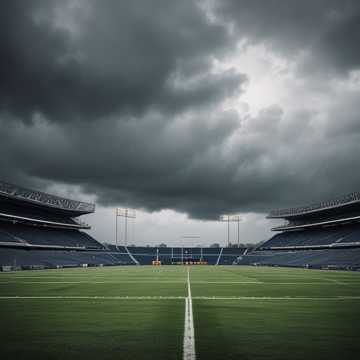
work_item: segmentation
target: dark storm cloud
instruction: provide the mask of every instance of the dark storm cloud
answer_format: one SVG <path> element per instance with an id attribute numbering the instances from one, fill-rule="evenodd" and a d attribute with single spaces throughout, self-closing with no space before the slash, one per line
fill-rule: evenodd
<path id="1" fill-rule="evenodd" d="M 277 50 L 295 59 L 306 54 L 306 68 L 313 67 L 318 71 L 329 71 L 328 66 L 340 71 L 346 71 L 360 68 L 360 2 L 356 0 L 301 0 L 276 0 L 272 1 L 252 0 L 225 0 L 216 2 L 211 2 L 214 13 L 227 24 L 233 24 L 238 35 L 251 43 L 264 43 L 269 47 Z"/>
<path id="2" fill-rule="evenodd" d="M 332 132 L 334 117 L 346 110 L 339 102 L 326 115 L 326 121 L 319 127 L 310 121 L 311 114 L 297 113 L 288 117 L 278 106 L 265 109 L 256 117 L 250 116 L 240 119 L 236 113 L 227 112 L 212 116 L 206 111 L 181 116 L 171 123 L 160 114 L 153 114 L 137 121 L 111 119 L 103 120 L 101 128 L 96 124 L 67 123 L 61 126 L 37 120 L 33 126 L 24 125 L 5 127 L 0 139 L 2 152 L 9 154 L 1 166 L 20 168 L 30 181 L 39 179 L 81 185 L 84 191 L 98 196 L 99 204 L 115 206 L 121 204 L 155 210 L 170 208 L 189 213 L 192 217 L 216 219 L 219 214 L 231 211 L 266 211 L 270 208 L 312 202 L 357 189 L 360 176 L 360 165 L 356 156 L 348 156 L 360 152 L 360 132 L 354 132 L 354 121 L 350 119 L 347 127 L 341 127 L 344 133 Z M 359 108 L 355 93 L 353 99 L 346 104 Z M 9 138 L 13 142 L 6 147 Z M 14 173 L 13 180 L 20 174 Z M 353 136 L 350 142 L 349 133 Z"/>
<path id="3" fill-rule="evenodd" d="M 264 1 L 234 2 L 223 0 L 212 7 L 213 15 L 206 13 L 207 4 L 193 1 L 44 1 L 3 1 L 0 5 L 1 26 L 0 41 L 0 157 L 1 179 L 40 188 L 52 184 L 79 185 L 84 192 L 96 195 L 100 204 L 111 206 L 122 204 L 151 210 L 170 209 L 186 212 L 196 218 L 216 218 L 220 213 L 240 211 L 266 211 L 270 208 L 309 202 L 356 190 L 360 179 L 360 164 L 356 155 L 360 150 L 359 106 L 360 86 L 329 94 L 331 102 L 320 114 L 305 102 L 303 111 L 291 111 L 280 105 L 268 106 L 255 115 L 229 110 L 229 103 L 246 89 L 249 77 L 234 70 L 222 70 L 214 65 L 231 54 L 242 39 L 272 47 L 291 60 L 303 51 L 308 52 L 307 63 L 301 71 L 318 66 L 320 58 L 326 59 L 327 66 L 338 69 L 331 74 L 338 81 L 346 78 L 342 73 L 358 68 L 358 5 L 354 2 L 326 1 Z"/>
<path id="4" fill-rule="evenodd" d="M 229 38 L 223 26 L 211 24 L 193 1 L 183 1 L 171 4 L 167 1 L 101 1 L 64 2 L 35 0 L 31 1 L 5 1 L 0 3 L 1 25 L 0 42 L 1 46 L 0 67 L 0 109 L 13 113 L 25 120 L 30 119 L 34 112 L 40 112 L 51 120 L 64 121 L 97 119 L 101 116 L 122 112 L 140 114 L 150 108 L 158 108 L 172 113 L 191 106 L 200 106 L 221 100 L 225 94 L 236 91 L 245 77 L 235 74 L 215 77 L 209 73 L 211 56 L 222 53 Z M 198 63 L 197 78 L 188 79 L 187 66 Z M 177 85 L 175 81 L 189 83 L 185 86 Z"/>

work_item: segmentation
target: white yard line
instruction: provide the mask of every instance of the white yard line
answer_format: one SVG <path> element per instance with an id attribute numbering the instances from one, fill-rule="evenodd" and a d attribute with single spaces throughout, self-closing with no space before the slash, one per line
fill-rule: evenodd
<path id="1" fill-rule="evenodd" d="M 155 284 L 183 284 L 186 282 L 183 280 L 176 280 L 178 281 L 170 280 L 131 280 L 105 281 L 69 280 L 62 280 L 52 281 L 48 280 L 40 281 L 23 281 L 25 280 L 18 281 L 14 279 L 10 280 L 0 280 L 0 285 L 9 284 L 53 284 L 146 284 L 150 283 Z M 249 281 L 193 281 L 192 284 L 215 284 L 226 285 L 230 284 L 235 285 L 237 284 L 242 285 L 252 284 L 265 285 L 323 285 L 328 286 L 335 285 L 358 285 L 360 282 L 343 282 L 329 279 L 329 280 L 321 282 L 271 282 Z"/>
<path id="2" fill-rule="evenodd" d="M 191 283 L 196 284 L 263 284 L 263 282 L 257 281 L 194 281 Z"/>
<path id="3" fill-rule="evenodd" d="M 191 325 L 190 326 L 193 343 L 194 349 L 194 328 L 192 306 L 192 300 L 320 300 L 318 301 L 327 300 L 360 300 L 360 296 L 344 296 L 322 297 L 296 297 L 286 296 L 282 297 L 240 296 L 232 296 L 228 297 L 224 296 L 197 296 L 193 297 L 175 296 L 73 296 L 68 296 L 0 296 L 0 300 L 32 299 L 65 300 L 71 299 L 100 300 L 185 300 L 186 309 L 185 316 L 185 325 Z M 185 336 L 186 332 L 189 328 L 185 326 L 184 339 L 184 346 L 185 344 Z M 190 358 L 195 360 L 195 357 Z"/>
<path id="4" fill-rule="evenodd" d="M 185 299 L 185 320 L 184 329 L 183 352 L 183 360 L 196 360 L 195 346 L 194 325 L 193 316 L 192 299 L 191 292 L 190 275 L 189 268 L 187 268 L 187 279 L 188 295 Z"/>
<path id="5" fill-rule="evenodd" d="M 183 284 L 186 282 L 182 281 L 150 281 L 152 280 L 146 281 L 60 281 L 17 281 L 11 280 L 13 281 L 0 281 L 0 285 L 3 284 L 146 284 L 150 283 L 159 284 L 165 283 L 163 284 Z"/>
<path id="6" fill-rule="evenodd" d="M 127 280 L 121 281 L 123 280 L 113 281 L 96 281 L 78 280 L 80 281 L 72 280 L 74 281 L 68 280 L 60 280 L 56 281 L 54 280 L 50 281 L 46 280 L 42 281 L 19 281 L 15 280 L 3 281 L 0 280 L 0 285 L 3 284 L 146 284 L 150 283 L 157 284 L 186 284 L 186 281 L 183 280 L 179 281 L 161 280 L 157 281 L 149 280 L 143 280 L 139 281 L 135 280 Z"/>
<path id="7" fill-rule="evenodd" d="M 316 281 L 314 282 L 265 282 L 262 284 L 280 285 L 331 285 L 344 284 L 342 283 L 335 283 L 324 281 Z"/>
<path id="8" fill-rule="evenodd" d="M 268 282 L 264 281 L 266 282 L 260 282 L 257 284 L 268 285 L 266 284 L 271 285 L 346 285 L 346 283 L 338 282 L 337 283 L 333 282 L 322 281 L 322 282 L 299 282 Z M 251 282 L 248 283 L 251 284 Z"/>
<path id="9" fill-rule="evenodd" d="M 324 277 L 324 280 L 330 281 L 328 282 L 340 285 L 347 285 L 347 283 L 345 282 L 333 279 L 326 278 L 326 279 Z"/>
<path id="10" fill-rule="evenodd" d="M 199 296 L 197 297 L 193 297 L 194 300 L 322 300 L 360 300 L 360 296 L 345 296 L 323 297 L 286 297 L 288 296 L 280 297 L 256 297 L 246 296 L 230 297 L 212 296 L 214 297 L 208 296 Z"/>
<path id="11" fill-rule="evenodd" d="M 56 299 L 65 299 L 63 300 L 72 299 L 79 299 L 100 300 L 178 300 L 178 299 L 182 300 L 186 298 L 183 296 L 0 296 L 0 300 L 5 299 Z"/>

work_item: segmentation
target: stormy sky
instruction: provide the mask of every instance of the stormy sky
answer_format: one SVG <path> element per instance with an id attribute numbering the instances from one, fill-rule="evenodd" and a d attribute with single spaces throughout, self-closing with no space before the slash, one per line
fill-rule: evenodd
<path id="1" fill-rule="evenodd" d="M 88 219 L 94 225 L 93 234 L 103 241 L 113 241 L 113 208 L 119 206 L 139 209 L 134 243 L 178 243 L 183 235 L 200 234 L 202 243 L 223 242 L 225 238 L 224 226 L 215 221 L 223 213 L 242 213 L 241 233 L 243 242 L 260 241 L 269 236 L 269 223 L 262 218 L 268 210 L 326 200 L 360 189 L 360 2 L 356 0 L 272 0 L 207 0 L 157 1 L 85 0 L 6 0 L 0 2 L 0 174 L 2 180 L 53 192 L 58 194 L 97 202 L 98 211 Z"/>

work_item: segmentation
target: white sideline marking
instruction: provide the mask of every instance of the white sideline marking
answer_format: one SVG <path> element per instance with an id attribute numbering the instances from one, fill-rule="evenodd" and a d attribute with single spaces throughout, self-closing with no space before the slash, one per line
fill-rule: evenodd
<path id="1" fill-rule="evenodd" d="M 67 300 L 68 299 L 102 300 L 179 300 L 188 299 L 188 297 L 180 296 L 0 296 L 0 300 L 15 299 L 61 299 Z M 323 297 L 286 297 L 288 296 L 280 297 L 264 297 L 240 296 L 236 297 L 208 296 L 196 296 L 191 298 L 193 300 L 360 300 L 360 296 L 345 296 Z M 187 302 L 186 314 L 191 313 Z M 191 316 L 192 323 L 193 325 L 193 319 Z M 192 300 L 191 305 L 192 307 Z"/>
<path id="2" fill-rule="evenodd" d="M 199 296 L 197 297 L 193 297 L 194 300 L 360 300 L 360 296 L 344 296 L 324 297 L 289 297 L 286 296 L 282 297 L 257 297 L 245 296 L 231 297 L 203 296 Z"/>
<path id="3" fill-rule="evenodd" d="M 193 281 L 193 284 L 264 284 L 264 282 L 258 281 L 204 281 L 200 280 L 202 281 Z"/>
<path id="4" fill-rule="evenodd" d="M 66 299 L 80 299 L 101 300 L 170 300 L 185 299 L 185 296 L 0 296 L 0 300 L 5 299 Z"/>
<path id="5" fill-rule="evenodd" d="M 105 281 L 90 281 L 82 280 L 76 281 L 66 280 L 50 281 L 46 280 L 42 281 L 18 281 L 14 279 L 8 281 L 0 280 L 0 285 L 5 284 L 69 284 L 122 284 L 120 283 L 129 284 L 140 284 L 144 283 L 165 284 L 182 284 L 186 283 L 182 280 L 181 281 L 177 280 L 173 281 L 174 280 L 149 280 L 145 281 L 141 280 L 140 281 L 134 280 Z M 344 285 L 358 285 L 359 283 L 354 281 L 352 282 L 344 282 L 333 280 L 328 280 L 323 282 L 272 282 L 250 281 L 193 281 L 193 284 L 218 284 L 222 285 L 233 284 L 245 284 L 278 285 Z"/>
<path id="6" fill-rule="evenodd" d="M 150 281 L 152 280 L 146 281 L 60 281 L 13 281 L 15 280 L 9 281 L 1 281 L 0 279 L 0 285 L 3 284 L 20 284 L 18 283 L 25 284 L 119 284 L 123 283 L 130 284 L 142 284 L 142 283 L 146 284 L 150 283 L 159 284 L 165 283 L 164 284 L 172 283 L 170 284 L 183 284 L 186 282 L 182 281 Z"/>
<path id="7" fill-rule="evenodd" d="M 270 282 L 266 283 L 267 282 L 263 283 L 266 284 L 285 285 L 347 285 L 347 283 L 343 282 Z"/>
<path id="8" fill-rule="evenodd" d="M 347 285 L 347 283 L 345 282 L 333 279 L 330 279 L 326 278 L 325 280 L 329 281 L 331 283 L 338 285 Z"/>
<path id="9" fill-rule="evenodd" d="M 223 282 L 225 284 L 229 283 L 229 284 L 233 283 L 234 284 L 238 283 L 241 284 L 253 284 L 272 285 L 346 285 L 349 283 L 341 282 L 329 282 L 325 281 L 319 282 L 321 281 L 309 282 L 270 282 L 264 281 L 266 282 Z M 218 282 L 221 283 L 223 283 L 222 282 Z"/>
<path id="10" fill-rule="evenodd" d="M 196 360 L 195 346 L 194 325 L 193 318 L 192 299 L 191 292 L 190 275 L 189 268 L 187 268 L 187 279 L 188 295 L 185 299 L 185 319 L 184 330 L 183 353 L 183 360 Z"/>

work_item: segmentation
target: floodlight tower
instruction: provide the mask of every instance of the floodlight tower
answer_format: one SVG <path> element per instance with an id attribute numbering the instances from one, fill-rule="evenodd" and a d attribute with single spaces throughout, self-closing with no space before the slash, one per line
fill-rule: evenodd
<path id="1" fill-rule="evenodd" d="M 229 248 L 230 244 L 230 222 L 237 222 L 237 246 L 240 247 L 240 235 L 239 237 L 240 231 L 240 222 L 241 218 L 240 215 L 234 215 L 226 214 L 220 216 L 220 221 L 225 222 L 227 222 L 227 245 Z"/>
<path id="2" fill-rule="evenodd" d="M 129 218 L 131 218 L 135 219 L 136 217 L 136 210 L 127 208 L 116 208 L 115 214 L 116 216 L 116 227 L 115 232 L 116 248 L 118 245 L 118 217 L 123 217 L 124 219 L 125 224 L 124 231 L 124 245 L 127 246 L 127 245 L 128 226 L 127 222 Z"/>

